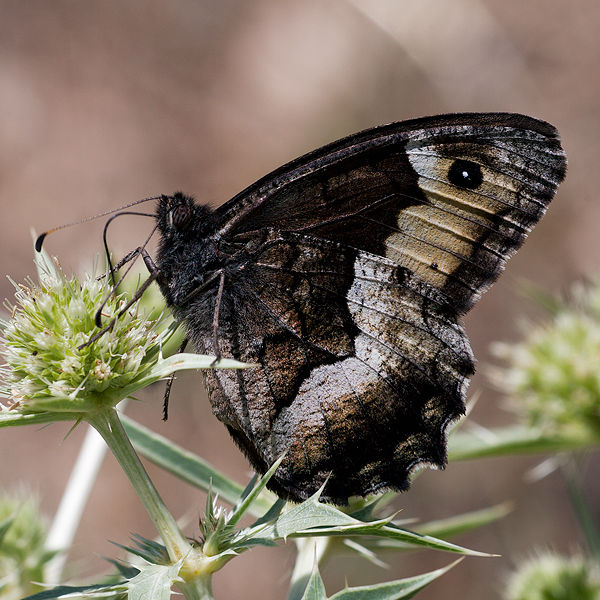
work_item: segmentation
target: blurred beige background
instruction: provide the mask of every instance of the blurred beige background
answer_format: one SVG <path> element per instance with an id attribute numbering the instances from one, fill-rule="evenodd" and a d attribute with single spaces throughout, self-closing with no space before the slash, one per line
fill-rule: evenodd
<path id="1" fill-rule="evenodd" d="M 560 129 L 570 163 L 568 175 L 548 213 L 504 275 L 467 318 L 467 327 L 480 367 L 488 361 L 491 340 L 517 340 L 520 315 L 535 313 L 513 290 L 522 276 L 552 291 L 565 290 L 573 280 L 594 275 L 600 267 L 600 68 L 600 4 L 595 0 L 328 0 L 148 0 L 136 3 L 123 0 L 4 0 L 0 5 L 0 272 L 19 282 L 34 272 L 29 227 L 37 231 L 114 208 L 145 196 L 182 190 L 216 206 L 261 176 L 298 155 L 360 129 L 395 120 L 451 111 L 518 111 L 548 120 Z M 557 472 L 536 483 L 526 482 L 525 473 L 543 460 L 542 456 L 450 465 L 444 472 L 425 472 L 397 502 L 402 518 L 439 519 L 508 500 L 515 510 L 500 522 L 456 541 L 479 550 L 501 554 L 501 558 L 469 558 L 423 593 L 422 600 L 499 598 L 507 572 L 539 549 L 573 550 L 584 544 L 569 505 L 563 481 Z M 248 477 L 248 465 L 211 413 L 197 374 L 185 374 L 174 387 L 169 423 L 161 422 L 162 387 L 157 386 L 127 411 L 130 415 L 202 456 L 241 481 Z M 0 486 L 7 489 L 22 481 L 41 494 L 44 511 L 53 515 L 82 439 L 83 427 L 64 439 L 69 427 L 57 425 L 45 428 L 0 431 Z M 126 544 L 131 533 L 154 537 L 152 526 L 112 457 L 107 457 L 70 556 L 82 573 L 91 574 L 106 568 L 100 557 L 118 555 L 108 540 Z M 292 546 L 246 553 L 214 578 L 216 598 L 284 599 L 294 556 Z M 323 572 L 329 595 L 343 587 L 414 575 L 451 562 L 451 555 L 426 552 L 389 558 L 389 571 L 355 560 L 335 559 Z M 58 233 L 48 239 L 46 248 L 77 271 L 89 265 L 101 248 L 102 219 Z M 177 517 L 204 504 L 204 495 L 149 466 L 161 495 Z M 482 395 L 471 419 L 486 426 L 506 425 L 512 419 L 480 373 L 469 389 Z M 117 222 L 109 234 L 113 248 L 126 252 L 141 243 L 150 228 L 146 218 Z M 587 497 L 600 518 L 599 460 L 592 455 L 582 476 Z M 10 283 L 2 277 L 0 297 L 13 297 Z M 192 522 L 185 533 L 198 534 Z"/>

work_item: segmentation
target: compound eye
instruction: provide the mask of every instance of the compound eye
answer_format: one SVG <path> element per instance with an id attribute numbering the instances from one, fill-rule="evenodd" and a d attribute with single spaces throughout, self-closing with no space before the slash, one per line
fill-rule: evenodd
<path id="1" fill-rule="evenodd" d="M 176 229 L 184 229 L 190 224 L 192 217 L 192 211 L 191 207 L 184 205 L 180 205 L 171 210 L 170 214 L 172 226 Z"/>

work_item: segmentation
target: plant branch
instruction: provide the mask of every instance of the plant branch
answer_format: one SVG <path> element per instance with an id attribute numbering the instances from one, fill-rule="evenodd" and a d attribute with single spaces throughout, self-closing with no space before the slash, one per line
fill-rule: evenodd
<path id="1" fill-rule="evenodd" d="M 171 561 L 176 562 L 189 553 L 192 547 L 179 528 L 149 477 L 124 430 L 116 411 L 112 406 L 103 409 L 92 415 L 86 416 L 86 420 L 98 431 L 105 441 L 126 474 L 148 513 L 165 545 Z"/>

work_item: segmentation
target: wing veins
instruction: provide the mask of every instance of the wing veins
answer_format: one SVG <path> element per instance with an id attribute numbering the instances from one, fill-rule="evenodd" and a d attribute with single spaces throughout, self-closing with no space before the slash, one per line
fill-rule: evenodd
<path id="1" fill-rule="evenodd" d="M 487 272 L 483 267 L 469 257 L 461 255 L 446 248 L 441 245 L 432 242 L 424 238 L 422 238 L 408 232 L 397 229 L 375 220 L 362 217 L 360 218 L 390 230 L 393 232 L 399 233 L 427 245 L 458 258 L 461 262 L 465 262 L 482 271 Z M 503 255 L 486 246 L 477 240 L 473 241 L 463 237 L 463 241 L 477 248 L 482 248 L 489 251 L 492 254 L 501 259 L 503 259 Z M 399 250 L 401 250 L 395 246 L 388 246 L 386 243 L 386 246 Z M 443 272 L 449 276 L 452 274 Z"/>
<path id="2" fill-rule="evenodd" d="M 437 335 L 431 331 L 425 328 L 392 314 L 349 298 L 336 291 L 315 283 L 311 282 L 311 286 L 320 289 L 333 295 L 342 298 L 348 302 L 377 314 L 379 314 L 392 320 L 397 321 L 424 333 L 429 335 L 445 347 L 459 360 L 461 360 L 461 354 L 449 345 Z M 335 356 L 329 351 L 323 348 L 319 345 L 304 338 L 295 331 L 284 321 L 280 318 L 278 314 L 271 310 L 272 315 L 281 323 L 285 325 L 287 330 L 295 336 L 300 341 Z M 293 274 L 303 275 L 303 272 L 293 271 L 277 267 L 270 266 L 271 268 Z M 357 277 L 358 279 L 370 282 L 381 283 L 376 280 L 362 277 Z M 263 305 L 268 307 L 265 301 L 255 293 Z M 361 329 L 355 321 L 356 326 L 362 333 L 368 334 L 365 330 Z M 267 287 L 278 288 L 274 284 Z M 404 356 L 402 353 L 398 355 Z"/>

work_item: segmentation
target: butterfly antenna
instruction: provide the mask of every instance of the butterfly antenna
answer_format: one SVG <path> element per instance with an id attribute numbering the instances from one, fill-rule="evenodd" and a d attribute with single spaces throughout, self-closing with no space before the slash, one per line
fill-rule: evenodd
<path id="1" fill-rule="evenodd" d="M 71 226 L 76 225 L 92 220 L 111 214 L 118 212 L 144 202 L 155 200 L 160 200 L 160 195 L 155 197 L 149 197 L 142 199 L 136 201 L 116 209 L 114 209 L 89 217 L 81 219 L 65 224 L 56 227 L 40 234 L 36 240 L 35 245 L 36 252 L 40 252 L 46 236 L 54 232 Z"/>
<path id="2" fill-rule="evenodd" d="M 103 241 L 107 262 L 109 267 L 108 271 L 111 277 L 113 285 L 113 293 L 119 285 L 115 283 L 115 267 L 113 267 L 107 240 L 107 234 L 108 228 L 112 221 L 118 217 L 125 215 L 130 215 L 152 217 L 156 216 L 152 214 L 130 211 L 122 211 L 112 216 L 105 224 L 103 234 Z M 150 239 L 156 230 L 156 225 L 152 230 L 149 236 L 142 246 L 135 251 L 126 256 L 126 260 L 120 262 L 119 265 L 121 266 L 130 260 L 136 258 L 141 249 L 145 249 Z M 133 264 L 132 264 L 125 274 L 127 274 Z"/>

